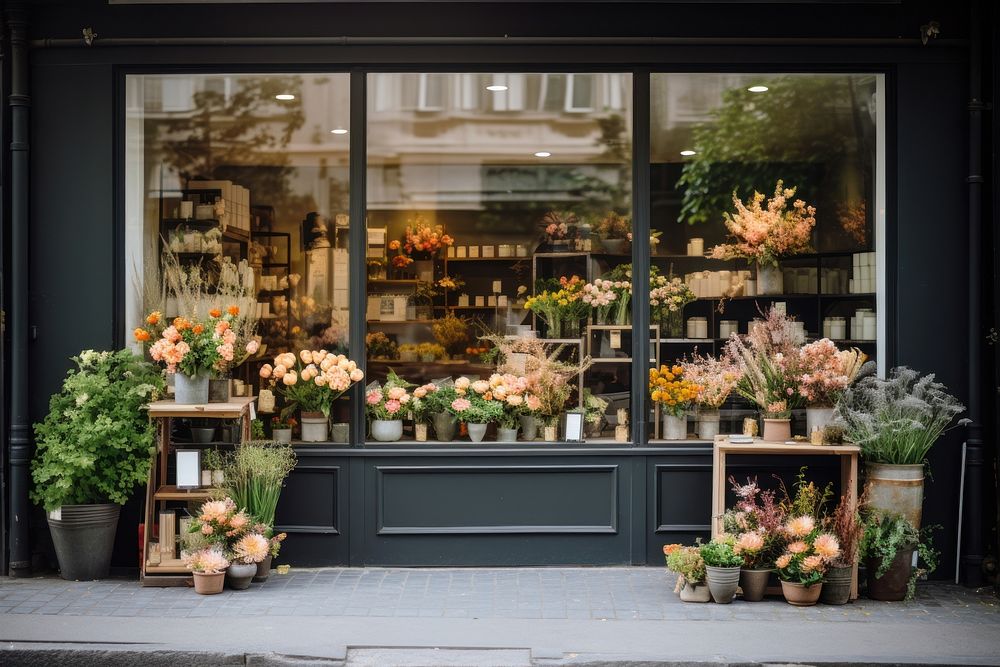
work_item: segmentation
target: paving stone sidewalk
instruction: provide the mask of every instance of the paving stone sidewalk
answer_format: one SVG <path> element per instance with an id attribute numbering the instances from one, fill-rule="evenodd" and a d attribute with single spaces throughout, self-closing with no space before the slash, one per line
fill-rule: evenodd
<path id="1" fill-rule="evenodd" d="M 729 605 L 681 603 L 673 591 L 673 576 L 658 568 L 600 568 L 441 569 L 344 568 L 294 569 L 287 575 L 273 574 L 268 582 L 214 596 L 200 596 L 187 588 L 143 588 L 134 580 L 114 579 L 96 582 L 68 582 L 55 578 L 19 579 L 0 578 L 0 613 L 113 617 L 177 617 L 181 618 L 279 616 L 347 617 L 410 617 L 486 619 L 695 620 L 804 620 L 837 622 L 872 621 L 990 625 L 1000 630 L 1000 603 L 986 590 L 979 591 L 933 582 L 919 585 L 916 600 L 900 603 L 883 603 L 862 599 L 842 607 L 818 605 L 810 608 L 795 608 L 776 598 L 757 603 L 737 601 Z"/>

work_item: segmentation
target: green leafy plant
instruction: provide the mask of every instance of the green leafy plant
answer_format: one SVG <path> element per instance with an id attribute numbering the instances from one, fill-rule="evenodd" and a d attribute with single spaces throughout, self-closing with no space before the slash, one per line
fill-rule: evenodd
<path id="1" fill-rule="evenodd" d="M 136 486 L 146 482 L 155 448 L 155 427 L 146 417 L 146 406 L 164 393 L 164 383 L 160 370 L 127 350 L 113 352 L 87 350 L 72 358 L 77 367 L 69 371 L 60 392 L 51 397 L 49 413 L 43 421 L 35 425 L 36 450 L 32 465 L 33 488 L 31 499 L 49 511 L 65 505 L 109 502 L 123 504 L 127 502 Z"/>
<path id="2" fill-rule="evenodd" d="M 937 568 L 940 553 L 933 547 L 931 533 L 939 526 L 927 526 L 918 530 L 902 515 L 882 512 L 875 510 L 869 510 L 864 513 L 864 530 L 860 545 L 860 556 L 876 564 L 875 576 L 880 579 L 887 573 L 899 550 L 914 549 L 918 552 L 918 567 L 912 568 L 908 582 L 906 599 L 911 599 L 915 593 L 915 585 L 918 578 L 931 573 Z"/>
<path id="3" fill-rule="evenodd" d="M 265 438 L 264 424 L 263 420 L 259 419 L 255 419 L 251 421 L 251 437 L 256 440 L 261 440 Z"/>
<path id="4" fill-rule="evenodd" d="M 235 502 L 237 508 L 243 509 L 256 520 L 268 526 L 273 526 L 276 507 L 284 481 L 296 465 L 296 454 L 290 445 L 273 441 L 253 440 L 237 445 L 233 452 L 225 456 L 223 465 L 224 479 L 221 490 Z"/>
<path id="5" fill-rule="evenodd" d="M 700 546 L 684 546 L 677 544 L 664 545 L 664 551 L 667 569 L 678 574 L 678 580 L 675 588 L 675 592 L 679 591 L 685 583 L 696 585 L 704 581 L 706 576 L 705 563 L 700 552 Z"/>
<path id="6" fill-rule="evenodd" d="M 727 568 L 732 567 L 739 567 L 743 565 L 743 558 L 734 551 L 731 539 L 723 538 L 715 538 L 710 542 L 700 546 L 700 554 L 706 566 Z"/>
<path id="7" fill-rule="evenodd" d="M 893 368 L 886 380 L 870 375 L 845 390 L 836 409 L 836 422 L 844 427 L 846 438 L 861 447 L 863 457 L 869 462 L 887 464 L 920 464 L 925 462 L 929 450 L 948 428 L 954 418 L 965 410 L 965 406 L 947 392 L 945 385 L 936 381 L 933 374 L 921 376 L 917 371 L 904 367 Z M 968 423 L 967 418 L 957 422 L 958 427 Z"/>

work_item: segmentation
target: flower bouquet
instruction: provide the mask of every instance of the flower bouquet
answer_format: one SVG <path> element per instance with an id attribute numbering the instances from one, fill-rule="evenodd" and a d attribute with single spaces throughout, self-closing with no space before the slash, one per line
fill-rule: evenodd
<path id="1" fill-rule="evenodd" d="M 620 264 L 606 275 L 605 279 L 611 281 L 611 289 L 616 293 L 615 306 L 612 313 L 612 319 L 607 322 L 608 324 L 625 325 L 629 324 L 631 320 L 630 304 L 632 295 L 632 264 Z"/>
<path id="2" fill-rule="evenodd" d="M 261 378 L 267 381 L 284 399 L 285 404 L 281 412 L 284 417 L 299 409 L 302 422 L 302 439 L 308 443 L 327 440 L 329 418 L 334 402 L 350 388 L 353 383 L 363 380 L 364 374 L 355 362 L 342 355 L 335 355 L 324 349 L 316 350 L 301 350 L 297 356 L 289 352 L 278 355 L 274 360 L 274 365 L 264 364 L 259 372 Z"/>
<path id="3" fill-rule="evenodd" d="M 790 211 L 787 206 L 787 201 L 795 196 L 796 188 L 783 189 L 783 183 L 779 179 L 773 195 L 763 207 L 765 196 L 757 191 L 745 205 L 733 192 L 733 201 L 736 213 L 724 213 L 725 225 L 734 242 L 715 246 L 710 253 L 710 257 L 725 260 L 740 258 L 753 262 L 758 266 L 758 294 L 781 294 L 782 278 L 778 265 L 780 258 L 809 251 L 812 230 L 815 224 L 815 208 L 800 200 L 795 200 Z"/>
<path id="4" fill-rule="evenodd" d="M 497 421 L 498 425 L 498 441 L 507 442 L 516 441 L 521 416 L 525 410 L 525 401 L 528 396 L 527 378 L 509 373 L 493 373 L 487 381 L 489 386 L 483 397 L 499 403 L 503 410 Z M 472 387 L 478 386 L 474 382 Z"/>
<path id="5" fill-rule="evenodd" d="M 422 442 L 427 440 L 427 425 L 429 420 L 433 418 L 433 412 L 436 406 L 434 396 L 438 390 L 438 386 L 433 383 L 427 383 L 413 389 L 411 399 L 408 404 L 409 413 L 414 423 L 415 439 Z"/>
<path id="6" fill-rule="evenodd" d="M 650 299 L 651 319 L 652 323 L 659 323 L 661 327 L 661 335 L 666 338 L 679 338 L 683 336 L 683 320 L 684 306 L 697 300 L 694 293 L 688 285 L 679 277 L 651 275 L 650 280 Z"/>
<path id="7" fill-rule="evenodd" d="M 628 249 L 631 231 L 631 222 L 629 218 L 610 210 L 594 227 L 593 232 L 600 240 L 606 252 L 614 254 L 624 254 Z"/>
<path id="8" fill-rule="evenodd" d="M 727 400 L 740 378 L 740 372 L 737 366 L 726 356 L 719 358 L 709 355 L 699 355 L 695 353 L 690 360 L 685 360 L 681 364 L 685 378 L 699 386 L 696 402 L 699 408 L 698 421 L 698 438 L 711 441 L 718 434 L 720 421 L 719 410 L 723 403 Z"/>
<path id="9" fill-rule="evenodd" d="M 367 387 L 365 396 L 367 413 L 371 421 L 371 429 L 372 435 L 377 441 L 390 442 L 399 440 L 402 436 L 402 421 L 412 397 L 408 389 L 413 386 L 401 378 L 393 371 L 389 370 L 385 383 L 381 385 L 376 382 Z"/>
<path id="10" fill-rule="evenodd" d="M 422 216 L 418 215 L 412 221 L 408 221 L 402 243 L 402 252 L 416 260 L 433 260 L 442 249 L 453 245 L 454 239 L 449 235 L 445 233 L 442 225 L 430 225 Z"/>
<path id="11" fill-rule="evenodd" d="M 432 333 L 436 341 L 451 355 L 460 354 L 470 337 L 468 320 L 456 316 L 450 310 L 445 317 L 435 320 L 432 326 Z"/>
<path id="12" fill-rule="evenodd" d="M 577 227 L 579 223 L 577 216 L 569 211 L 551 211 L 546 213 L 541 222 L 541 226 L 544 240 L 551 252 L 567 252 L 572 250 L 572 244 L 578 233 Z"/>
<path id="13" fill-rule="evenodd" d="M 485 380 L 478 380 L 471 383 L 470 390 L 454 399 L 450 407 L 453 412 L 460 421 L 466 424 L 470 439 L 474 442 L 481 442 L 484 438 L 489 424 L 499 422 L 504 414 L 504 407 L 502 403 L 491 398 L 489 382 Z M 456 383 L 456 390 L 460 386 Z"/>
<path id="14" fill-rule="evenodd" d="M 658 369 L 652 368 L 649 372 L 649 389 L 651 393 L 651 400 L 664 410 L 664 430 L 663 437 L 668 440 L 683 440 L 687 438 L 687 430 L 686 415 L 695 402 L 701 389 L 699 385 L 684 377 L 684 368 L 680 365 L 669 366 L 663 365 Z"/>
<path id="15" fill-rule="evenodd" d="M 541 318 L 546 324 L 546 337 L 554 339 L 579 337 L 580 322 L 588 316 L 592 306 L 584 299 L 585 294 L 584 289 L 585 284 L 579 276 L 574 275 L 570 278 L 559 277 L 559 289 L 544 289 L 538 294 L 528 299 L 525 304 L 526 308 Z"/>
<path id="16" fill-rule="evenodd" d="M 598 278 L 592 283 L 584 284 L 581 300 L 590 306 L 594 314 L 594 321 L 599 324 L 610 323 L 610 315 L 616 304 L 618 293 L 614 288 L 614 281 Z"/>
<path id="17" fill-rule="evenodd" d="M 843 392 L 850 386 L 862 371 L 867 372 L 873 366 L 865 367 L 867 356 L 856 348 L 840 351 L 832 341 L 826 338 L 801 346 L 797 366 L 797 391 L 806 404 L 807 420 L 807 433 L 812 434 L 814 430 L 823 431 L 832 420 L 834 408 Z"/>

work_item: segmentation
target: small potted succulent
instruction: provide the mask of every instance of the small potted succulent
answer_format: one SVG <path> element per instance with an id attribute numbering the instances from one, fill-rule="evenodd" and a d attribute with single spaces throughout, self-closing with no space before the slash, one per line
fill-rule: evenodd
<path id="1" fill-rule="evenodd" d="M 708 587 L 705 583 L 706 569 L 698 546 L 684 546 L 677 544 L 670 544 L 663 547 L 666 560 L 667 568 L 678 575 L 675 585 L 675 592 L 679 594 L 681 600 L 685 602 L 696 602 L 707 603 L 711 599 Z"/>
<path id="2" fill-rule="evenodd" d="M 226 571 L 229 566 L 229 561 L 219 548 L 209 547 L 184 555 L 183 560 L 186 567 L 192 570 L 193 575 L 195 592 L 202 595 L 211 595 L 221 593 L 224 586 Z"/>
<path id="3" fill-rule="evenodd" d="M 287 444 L 291 443 L 293 431 L 298 422 L 293 416 L 289 415 L 284 416 L 280 415 L 274 415 L 271 420 L 272 426 L 272 436 L 274 440 Z"/>
<path id="4" fill-rule="evenodd" d="M 713 600 L 717 603 L 726 604 L 731 603 L 739 584 L 741 570 L 743 563 L 743 558 L 734 552 L 732 538 L 727 536 L 718 536 L 708 543 L 700 546 L 700 554 L 705 564 L 707 584 Z"/>

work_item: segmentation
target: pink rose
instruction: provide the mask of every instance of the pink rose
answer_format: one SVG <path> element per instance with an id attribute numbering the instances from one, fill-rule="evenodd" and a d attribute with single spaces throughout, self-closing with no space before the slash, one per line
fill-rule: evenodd
<path id="1" fill-rule="evenodd" d="M 259 350 L 260 344 L 256 339 L 251 339 L 246 345 L 246 352 L 251 355 L 256 353 Z"/>
<path id="2" fill-rule="evenodd" d="M 471 403 L 469 400 L 462 398 L 456 398 L 451 404 L 452 409 L 458 412 L 464 411 L 471 407 Z"/>
<path id="3" fill-rule="evenodd" d="M 397 400 L 388 400 L 385 405 L 386 411 L 390 414 L 395 414 L 400 410 L 401 406 L 400 402 Z"/>
<path id="4" fill-rule="evenodd" d="M 370 405 L 376 405 L 381 402 L 382 398 L 381 391 L 377 390 L 371 390 L 366 396 L 366 402 Z"/>

